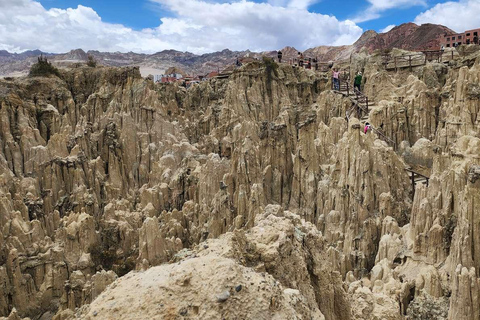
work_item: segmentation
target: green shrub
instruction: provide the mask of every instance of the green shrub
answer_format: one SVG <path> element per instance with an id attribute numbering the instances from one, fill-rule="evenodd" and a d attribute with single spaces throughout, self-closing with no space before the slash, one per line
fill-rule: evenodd
<path id="1" fill-rule="evenodd" d="M 267 93 L 270 99 L 270 101 L 273 101 L 272 90 L 272 81 L 274 77 L 278 77 L 278 65 L 274 60 L 274 59 L 264 56 L 263 57 L 263 61 L 265 65 L 266 79 L 266 85 Z"/>
<path id="2" fill-rule="evenodd" d="M 61 75 L 60 74 L 59 70 L 55 67 L 49 62 L 48 62 L 47 58 L 42 56 L 38 57 L 38 62 L 32 65 L 31 69 L 30 70 L 29 76 L 33 77 L 42 76 L 47 76 L 54 75 L 59 77 Z"/>
<path id="3" fill-rule="evenodd" d="M 91 55 L 88 55 L 87 66 L 94 68 L 96 67 L 98 63 L 96 59 Z"/>
<path id="4" fill-rule="evenodd" d="M 266 69 L 267 75 L 272 76 L 272 72 L 277 78 L 278 74 L 278 64 L 272 58 L 265 56 L 263 56 L 263 61 L 266 67 Z"/>

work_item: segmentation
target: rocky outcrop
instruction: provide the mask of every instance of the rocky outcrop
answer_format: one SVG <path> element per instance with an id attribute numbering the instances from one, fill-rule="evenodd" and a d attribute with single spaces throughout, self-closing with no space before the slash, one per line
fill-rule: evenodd
<path id="1" fill-rule="evenodd" d="M 257 60 L 236 70 L 226 79 L 210 79 L 186 89 L 175 84 L 156 84 L 141 77 L 138 68 L 79 68 L 63 71 L 60 78 L 30 78 L 0 81 L 0 316 L 65 319 L 113 314 L 149 318 L 152 313 L 181 318 L 247 318 L 382 319 L 430 318 L 475 320 L 478 291 L 479 247 L 475 204 L 478 200 L 480 142 L 476 115 L 479 100 L 474 90 L 480 64 L 458 58 L 448 66 L 433 63 L 396 73 L 383 70 L 380 58 L 363 52 L 352 56 L 352 68 L 363 68 L 366 80 L 364 91 L 373 102 L 366 119 L 385 135 L 362 131 L 364 119 L 344 116 L 352 107 L 352 98 L 331 91 L 328 74 Z M 407 167 L 429 178 L 412 182 Z"/>
<path id="2" fill-rule="evenodd" d="M 389 49 L 398 48 L 412 51 L 427 50 L 438 50 L 440 47 L 440 41 L 445 34 L 454 34 L 455 32 L 445 26 L 433 24 L 423 24 L 419 26 L 414 23 L 405 23 L 391 29 L 390 31 L 372 36 L 362 42 L 365 47 L 371 52 L 378 49 Z"/>
<path id="3" fill-rule="evenodd" d="M 98 317 L 102 318 L 128 314 L 130 318 L 175 317 L 190 317 L 202 319 L 226 318 L 247 319 L 280 319 L 300 317 L 306 319 L 349 319 L 349 306 L 339 273 L 334 271 L 322 257 L 325 252 L 325 241 L 312 224 L 302 221 L 300 217 L 289 212 L 283 212 L 280 206 L 269 205 L 255 220 L 255 226 L 248 231 L 229 232 L 217 239 L 204 242 L 192 249 L 180 251 L 174 258 L 175 263 L 151 268 L 145 271 L 130 274 L 117 280 L 91 305 L 78 311 L 77 317 L 88 319 Z M 56 317 L 61 318 L 71 313 L 67 311 Z"/>

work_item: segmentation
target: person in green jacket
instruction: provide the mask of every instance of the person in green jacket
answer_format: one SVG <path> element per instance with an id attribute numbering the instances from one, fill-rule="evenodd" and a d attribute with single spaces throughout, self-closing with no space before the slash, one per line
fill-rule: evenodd
<path id="1" fill-rule="evenodd" d="M 354 80 L 354 88 L 357 89 L 359 90 L 357 91 L 361 91 L 362 74 L 361 72 L 358 72 L 355 77 Z"/>

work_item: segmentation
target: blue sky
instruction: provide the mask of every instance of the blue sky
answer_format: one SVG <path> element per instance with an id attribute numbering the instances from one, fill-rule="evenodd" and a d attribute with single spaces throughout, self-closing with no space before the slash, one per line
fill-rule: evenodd
<path id="1" fill-rule="evenodd" d="M 160 17 L 168 15 L 168 12 L 161 10 L 159 6 L 147 0 L 139 0 L 135 1 L 129 0 L 41 0 L 40 2 L 46 9 L 57 8 L 65 9 L 70 8 L 75 8 L 79 5 L 90 7 L 96 11 L 102 18 L 106 22 L 123 24 L 124 25 L 139 30 L 145 28 L 150 28 L 157 27 L 160 23 Z"/>
<path id="2" fill-rule="evenodd" d="M 41 0 L 40 2 L 46 9 L 55 8 L 76 8 L 79 4 L 93 8 L 102 18 L 106 22 L 123 24 L 126 26 L 139 30 L 145 28 L 152 28 L 156 27 L 161 23 L 159 18 L 172 15 L 167 11 L 161 10 L 160 6 L 146 0 L 133 1 L 129 0 Z M 425 10 L 445 1 L 431 0 L 427 0 L 424 5 L 415 5 L 411 7 L 405 7 L 395 8 L 384 11 L 379 18 L 359 23 L 357 24 L 364 30 L 372 29 L 376 31 L 380 31 L 387 26 L 392 25 L 399 25 L 403 23 L 413 21 L 418 14 Z M 309 6 L 309 11 L 335 16 L 340 20 L 353 19 L 361 12 L 367 10 L 370 4 L 367 0 L 324 0 Z M 254 2 L 260 3 L 266 1 L 256 0 Z"/>
<path id="3" fill-rule="evenodd" d="M 191 52 L 201 54 L 225 49 L 261 51 L 277 50 L 289 45 L 301 50 L 322 45 L 345 45 L 354 43 L 364 31 L 372 29 L 378 32 L 406 22 L 443 24 L 458 32 L 480 27 L 480 0 L 346 0 L 340 1 L 326 0 L 113 0 L 0 0 L 0 50 L 15 52 L 37 49 L 47 52 L 67 52 L 72 49 L 152 53 L 168 49 Z"/>

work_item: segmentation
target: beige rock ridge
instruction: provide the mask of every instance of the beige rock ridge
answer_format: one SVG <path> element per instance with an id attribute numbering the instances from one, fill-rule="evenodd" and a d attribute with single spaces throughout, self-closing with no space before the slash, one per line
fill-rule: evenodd
<path id="1" fill-rule="evenodd" d="M 445 64 L 433 63 L 396 72 L 382 70 L 381 57 L 362 52 L 352 56 L 351 72 L 358 68 L 364 71 L 364 91 L 373 102 L 367 119 L 396 144 L 383 141 L 375 132 L 363 133 L 363 120 L 344 117 L 353 104 L 350 98 L 331 91 L 329 74 L 256 61 L 235 70 L 228 79 L 211 79 L 187 89 L 177 85 L 156 84 L 141 78 L 138 68 L 79 68 L 63 71 L 61 78 L 30 78 L 0 81 L 0 316 L 67 319 L 117 312 L 116 318 L 127 317 L 125 312 L 145 317 L 249 318 L 382 319 L 476 319 L 478 312 L 479 242 L 476 204 L 479 200 L 480 136 L 477 116 L 480 96 L 475 92 L 480 68 L 478 52 Z M 428 186 L 419 180 L 413 190 L 407 166 L 429 177 Z M 138 290 L 119 297 L 114 293 L 138 282 Z M 203 271 L 192 275 L 189 286 L 182 285 L 184 273 L 196 269 Z M 127 300 L 118 303 L 105 299 L 112 296 Z M 160 286 L 149 287 L 152 280 Z M 165 286 L 177 288 L 170 293 Z M 255 286 L 266 289 L 253 292 Z"/>
<path id="2" fill-rule="evenodd" d="M 218 238 L 201 243 L 192 250 L 182 250 L 176 256 L 172 264 L 166 264 L 143 271 L 131 273 L 113 282 L 105 292 L 90 305 L 79 310 L 75 317 L 85 319 L 114 319 L 120 317 L 127 319 L 171 319 L 185 317 L 193 319 L 336 319 L 349 319 L 349 306 L 339 273 L 333 270 L 322 256 L 325 252 L 326 244 L 320 232 L 310 223 L 303 221 L 298 215 L 282 211 L 280 206 L 269 205 L 262 214 L 257 215 L 254 227 L 247 231 L 228 232 Z M 70 310 L 57 315 L 56 319 L 74 319 L 75 315 Z"/>

